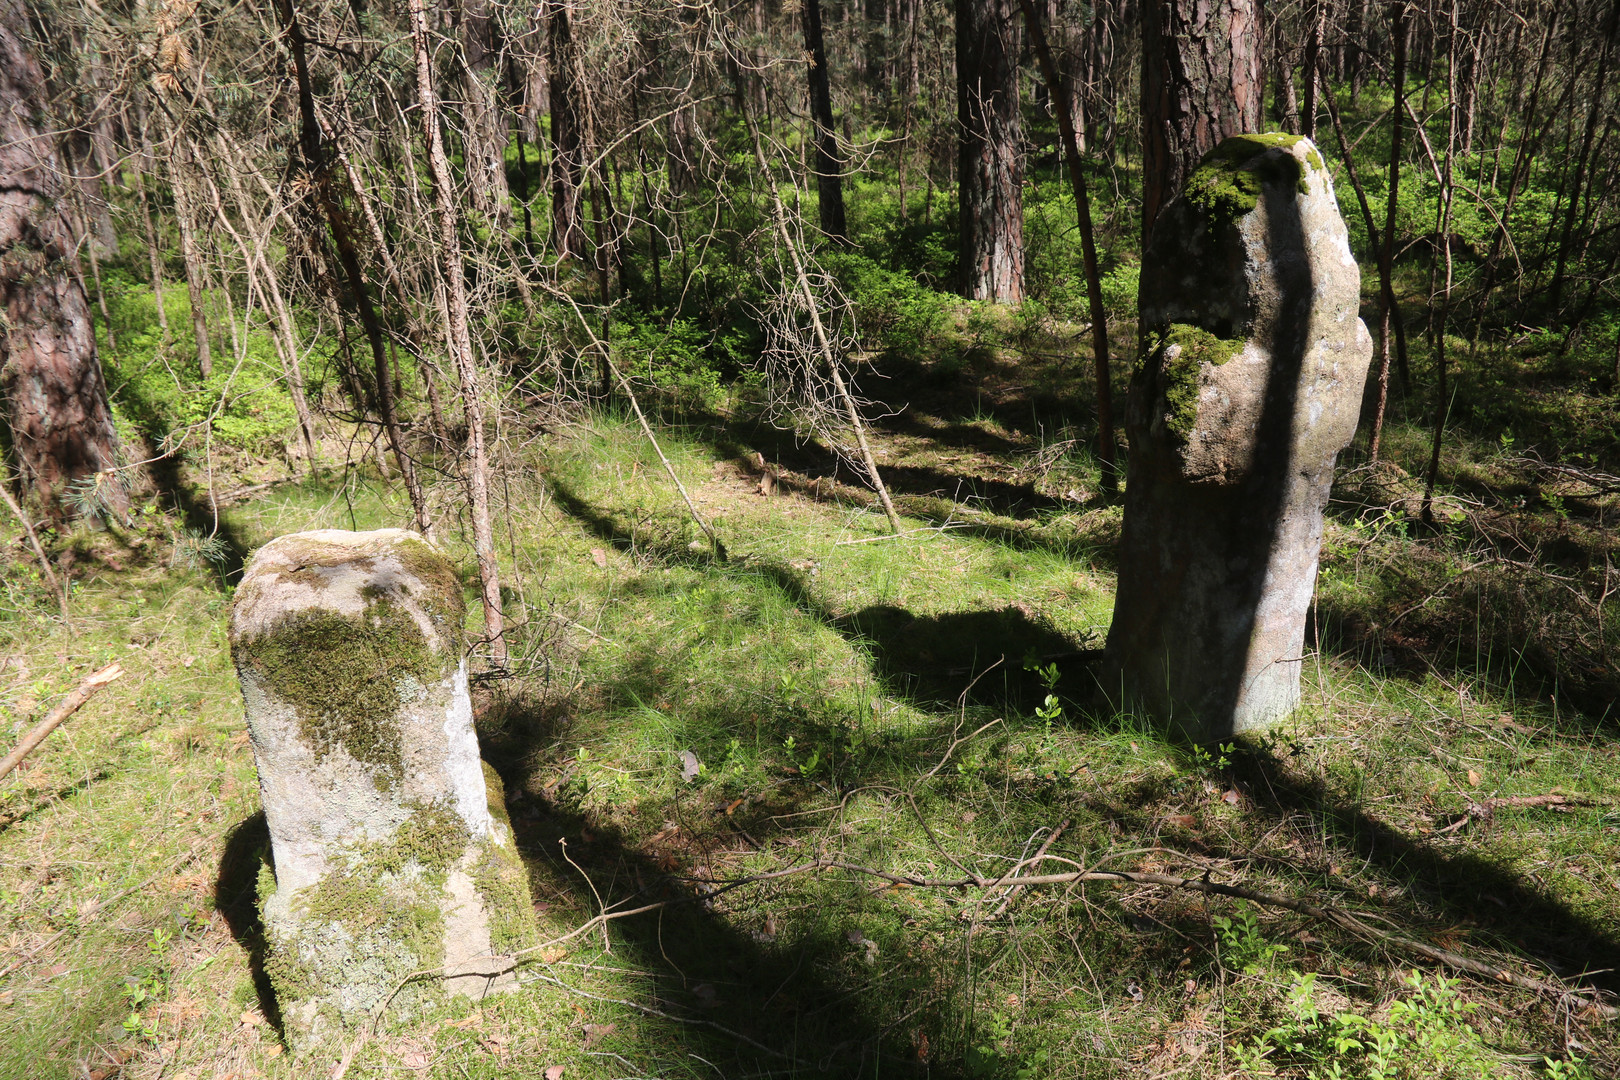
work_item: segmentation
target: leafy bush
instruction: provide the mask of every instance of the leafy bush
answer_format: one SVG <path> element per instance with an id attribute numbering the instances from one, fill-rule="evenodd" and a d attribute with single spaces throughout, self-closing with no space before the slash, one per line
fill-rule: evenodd
<path id="1" fill-rule="evenodd" d="M 1288 1002 L 1289 1019 L 1237 1053 L 1249 1072 L 1284 1067 L 1310 1080 L 1361 1076 L 1371 1080 L 1441 1077 L 1489 1078 L 1496 1069 L 1496 1061 L 1466 1018 L 1479 1007 L 1460 998 L 1456 981 L 1437 976 L 1432 982 L 1415 971 L 1406 981 L 1412 995 L 1391 1003 L 1387 1023 L 1349 1011 L 1322 1012 L 1315 1001 L 1315 974 L 1295 975 Z"/>
<path id="2" fill-rule="evenodd" d="M 823 261 L 854 305 L 857 324 L 864 341 L 880 346 L 894 356 L 917 360 L 934 348 L 936 335 L 941 331 L 954 297 L 919 284 L 907 274 L 887 270 L 869 258 L 852 252 L 832 252 L 823 256 Z"/>

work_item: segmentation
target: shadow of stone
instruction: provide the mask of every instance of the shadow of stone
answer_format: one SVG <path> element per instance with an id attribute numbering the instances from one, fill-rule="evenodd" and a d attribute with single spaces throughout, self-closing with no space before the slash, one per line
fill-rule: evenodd
<path id="1" fill-rule="evenodd" d="M 755 902 L 746 889 L 732 893 L 720 904 L 705 899 L 706 888 L 688 878 L 717 846 L 743 845 L 746 826 L 713 808 L 686 804 L 663 808 L 680 822 L 687 845 L 680 853 L 644 851 L 632 846 L 614 826 L 536 789 L 520 751 L 552 728 L 547 718 L 507 715 L 503 722 L 508 732 L 523 732 L 526 737 L 508 740 L 501 753 L 485 753 L 506 783 L 515 839 L 541 895 L 600 893 L 608 908 L 670 902 L 662 911 L 612 923 L 613 948 L 650 984 L 638 999 L 664 1015 L 643 1022 L 668 1028 L 678 1041 L 720 1068 L 807 1071 L 854 1077 L 923 1073 L 899 1020 L 888 1023 L 850 1004 L 850 997 L 870 987 L 850 986 L 829 974 L 849 961 L 853 949 L 843 930 L 822 919 L 797 938 L 746 930 L 731 921 Z M 935 972 L 898 967 L 885 973 L 887 994 L 902 999 L 928 995 Z M 850 882 L 846 901 L 854 912 L 864 891 L 861 882 Z M 962 1075 L 949 1061 L 930 1070 L 948 1078 Z M 583 889 L 582 873 L 594 884 Z"/>
<path id="2" fill-rule="evenodd" d="M 265 968 L 266 944 L 258 907 L 257 886 L 260 868 L 271 859 L 271 842 L 265 815 L 260 811 L 240 821 L 228 834 L 216 877 L 213 901 L 235 939 L 247 954 L 250 972 L 261 1011 L 279 1033 L 282 1029 L 282 1020 L 277 1001 Z"/>
<path id="3" fill-rule="evenodd" d="M 1442 912 L 1447 923 L 1476 925 L 1519 952 L 1535 958 L 1560 977 L 1575 980 L 1590 972 L 1587 984 L 1609 992 L 1620 992 L 1620 938 L 1613 927 L 1597 924 L 1566 905 L 1533 890 L 1524 880 L 1483 858 L 1466 852 L 1447 853 L 1403 834 L 1354 805 L 1335 800 L 1320 784 L 1291 776 L 1280 759 L 1263 750 L 1240 748 L 1232 763 L 1233 775 L 1245 786 L 1254 806 L 1280 820 L 1302 812 L 1324 825 L 1342 847 L 1396 879 L 1406 879 L 1423 907 Z"/>
<path id="4" fill-rule="evenodd" d="M 892 605 L 874 605 L 829 621 L 845 638 L 870 652 L 872 671 L 881 678 L 894 696 L 905 698 L 920 707 L 949 708 L 961 702 L 1028 710 L 1041 702 L 1045 688 L 1025 662 L 1070 664 L 1081 656 L 1075 642 L 1045 622 L 1013 606 L 987 611 L 965 611 L 922 616 Z"/>

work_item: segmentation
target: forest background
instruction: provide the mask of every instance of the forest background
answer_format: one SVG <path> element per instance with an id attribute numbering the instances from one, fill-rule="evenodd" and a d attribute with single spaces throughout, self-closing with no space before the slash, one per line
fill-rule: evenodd
<path id="1" fill-rule="evenodd" d="M 811 875 L 698 904 L 706 884 L 832 850 L 886 871 L 991 873 L 1036 856 L 1205 874 L 1381 913 L 1405 935 L 1603 992 L 1620 962 L 1614 707 L 1620 691 L 1615 528 L 1620 466 L 1620 122 L 1611 73 L 1620 3 L 1162 3 L 854 2 L 228 5 L 3 3 L 7 167 L 38 182 L 4 259 L 10 530 L 3 568 L 4 721 L 14 733 L 89 670 L 120 656 L 133 671 L 10 779 L 0 841 L 6 1075 L 249 1075 L 283 1068 L 251 907 L 264 840 L 221 628 L 231 586 L 254 545 L 294 528 L 416 526 L 465 558 L 478 647 L 481 738 L 507 784 L 545 925 L 564 935 L 611 902 L 669 899 L 668 919 L 548 950 L 525 996 L 367 1043 L 344 1068 L 493 1074 L 516 1063 L 590 1073 L 936 1070 L 970 1076 L 1265 1073 L 1610 1075 L 1617 1062 L 1602 1003 L 1477 982 L 1303 916 L 1150 888 L 1109 893 L 979 890 L 977 901 Z M 1376 353 L 1358 442 L 1342 456 L 1309 643 L 1310 707 L 1256 745 L 1190 748 L 1088 702 L 1082 661 L 1108 624 L 1124 442 L 1113 428 L 1142 345 L 1135 319 L 1141 236 L 1219 136 L 1258 129 L 1311 135 L 1329 164 L 1358 259 Z M 19 348 L 15 328 L 43 312 L 58 350 Z"/>

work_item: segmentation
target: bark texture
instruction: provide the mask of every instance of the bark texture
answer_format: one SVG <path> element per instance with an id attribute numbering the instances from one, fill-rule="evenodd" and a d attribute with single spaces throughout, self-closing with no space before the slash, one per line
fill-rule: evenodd
<path id="1" fill-rule="evenodd" d="M 1167 0 L 1142 4 L 1142 96 L 1144 179 L 1142 236 L 1145 243 L 1162 208 L 1180 192 L 1206 152 L 1228 136 L 1263 130 L 1264 54 L 1258 0 Z"/>
<path id="2" fill-rule="evenodd" d="M 830 238 L 842 240 L 847 237 L 842 182 L 843 162 L 839 153 L 835 131 L 830 92 L 830 82 L 824 45 L 820 0 L 805 0 L 803 15 L 806 47 L 809 59 L 809 84 L 811 115 L 814 124 L 815 166 L 819 205 L 819 220 L 822 231 Z"/>
<path id="3" fill-rule="evenodd" d="M 100 504 L 121 511 L 126 500 L 110 472 L 117 462 L 117 438 L 97 354 L 87 297 L 70 264 L 75 244 L 58 152 L 38 114 L 46 91 L 41 68 L 22 42 L 27 16 L 18 0 L 0 0 L 0 313 L 0 389 L 5 394 L 9 439 L 25 491 L 34 494 L 46 514 L 59 521 L 71 515 L 63 497 L 71 485 L 85 477 L 96 477 Z"/>
<path id="4" fill-rule="evenodd" d="M 565 258 L 583 260 L 587 253 L 587 242 L 582 220 L 584 148 L 580 110 L 577 62 L 571 33 L 569 0 L 556 0 L 547 8 L 548 65 L 552 81 L 548 89 L 553 149 L 552 172 L 552 235 L 557 254 Z"/>
<path id="5" fill-rule="evenodd" d="M 960 280 L 964 297 L 1016 304 L 1023 299 L 1025 284 L 1022 203 L 1022 127 L 1018 91 L 1018 62 L 1021 49 L 1016 0 L 956 0 L 956 46 L 958 91 Z"/>

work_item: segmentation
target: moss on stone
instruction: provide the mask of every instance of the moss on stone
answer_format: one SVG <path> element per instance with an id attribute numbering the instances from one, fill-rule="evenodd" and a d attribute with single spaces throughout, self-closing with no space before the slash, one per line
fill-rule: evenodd
<path id="1" fill-rule="evenodd" d="M 427 541 L 416 537 L 407 537 L 396 541 L 393 551 L 403 566 L 423 584 L 425 590 L 416 598 L 445 638 L 451 652 L 459 656 L 463 649 L 464 624 L 466 607 L 462 584 L 453 564 Z"/>
<path id="2" fill-rule="evenodd" d="M 509 955 L 539 943 L 540 937 L 533 917 L 527 870 L 510 840 L 505 846 L 497 845 L 493 837 L 485 840 L 471 874 L 489 919 L 492 953 Z M 482 762 L 489 811 L 496 824 L 496 830 L 511 838 L 510 820 L 505 806 L 504 785 L 498 774 L 488 762 Z"/>
<path id="3" fill-rule="evenodd" d="M 395 872 L 405 871 L 412 863 L 430 872 L 444 872 L 464 853 L 471 840 L 471 835 L 460 813 L 447 802 L 414 803 L 412 815 L 400 825 L 391 843 L 379 855 L 381 864 Z"/>
<path id="4" fill-rule="evenodd" d="M 1308 193 L 1306 171 L 1291 153 L 1269 154 L 1272 149 L 1288 150 L 1304 137 L 1283 133 L 1264 133 L 1229 137 L 1205 156 L 1186 184 L 1185 197 L 1212 218 L 1222 223 L 1233 221 L 1253 211 L 1256 207 L 1261 189 L 1266 182 L 1292 183 L 1301 194 Z M 1321 159 L 1313 149 L 1311 166 L 1321 168 Z"/>
<path id="5" fill-rule="evenodd" d="M 459 661 L 459 655 L 437 655 L 410 612 L 388 599 L 372 599 L 361 617 L 353 618 L 317 609 L 290 615 L 269 632 L 238 644 L 239 651 L 266 689 L 295 708 L 303 736 L 321 757 L 340 745 L 356 760 L 373 766 L 380 789 L 398 784 L 403 770 L 397 713 L 407 700 L 446 677 Z"/>
<path id="6" fill-rule="evenodd" d="M 294 898 L 296 931 L 270 940 L 266 968 L 284 1006 L 318 997 L 337 1025 L 350 1027 L 411 972 L 440 967 L 445 959 L 443 896 L 449 869 L 468 850 L 472 834 L 452 805 L 437 802 L 414 804 L 412 815 L 399 825 L 389 839 L 373 843 L 350 843 L 336 856 L 324 877 Z M 438 980 L 427 980 L 407 986 L 390 1007 L 402 1014 L 443 997 L 444 987 Z M 326 991 L 321 973 L 343 972 L 344 1000 L 355 1005 L 345 1014 Z"/>
<path id="7" fill-rule="evenodd" d="M 1163 365 L 1164 398 L 1168 407 L 1167 428 L 1185 441 L 1196 425 L 1200 390 L 1200 371 L 1203 364 L 1223 366 L 1245 347 L 1245 339 L 1224 339 L 1195 325 L 1174 323 L 1161 336 L 1157 348 L 1162 354 L 1172 346 L 1177 346 L 1176 354 L 1167 358 Z"/>

